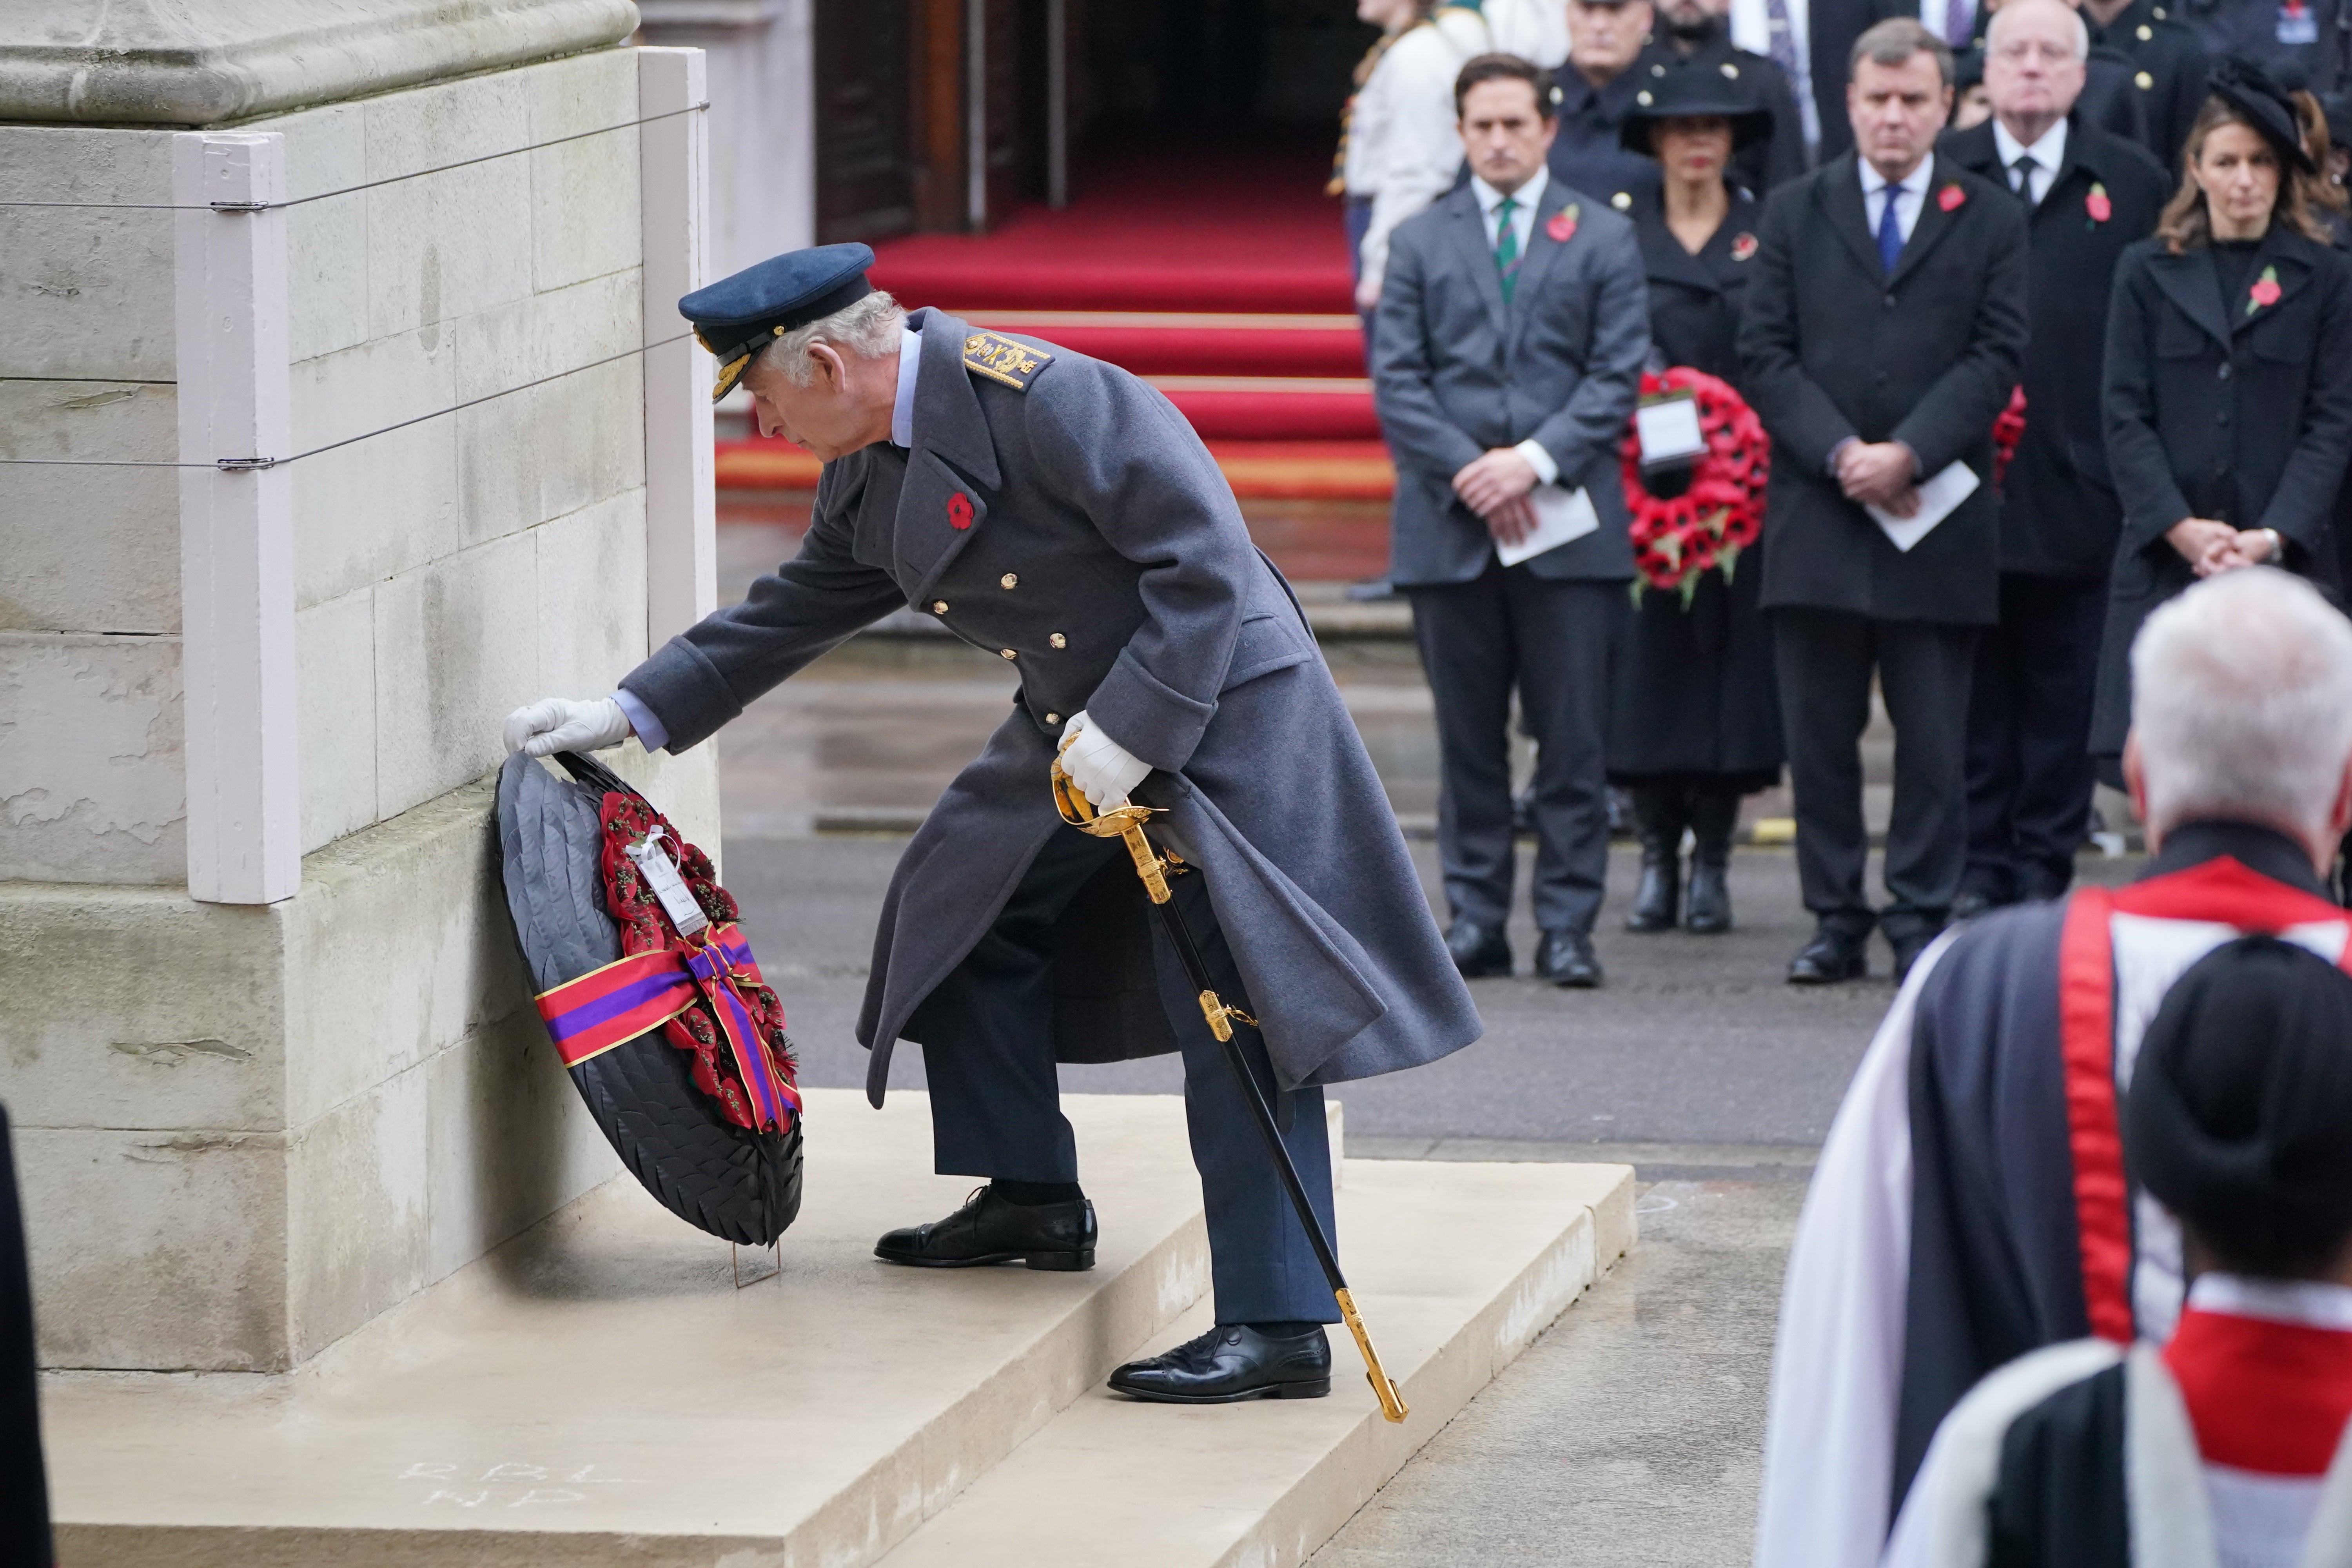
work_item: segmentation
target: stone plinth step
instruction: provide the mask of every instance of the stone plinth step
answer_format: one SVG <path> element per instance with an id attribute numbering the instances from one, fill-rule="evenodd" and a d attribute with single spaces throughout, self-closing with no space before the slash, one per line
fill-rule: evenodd
<path id="1" fill-rule="evenodd" d="M 1024 1568 L 1118 1563 L 1124 1568 L 1280 1568 L 1302 1563 L 1633 1241 L 1633 1168 L 1624 1166 L 1349 1161 L 1337 1201 L 1349 1279 L 1387 1368 L 1401 1384 L 1411 1414 L 1401 1426 L 1383 1421 L 1351 1339 L 1335 1327 L 1332 1397 L 1197 1408 L 1146 1405 L 1091 1388 L 885 1558 L 881 1568 Z M 1213 1317 L 1202 1300 L 1145 1348 L 1151 1354 L 1209 1329 Z"/>
<path id="2" fill-rule="evenodd" d="M 781 1277 L 735 1289 L 731 1270 L 769 1267 L 682 1226 L 628 1181 L 614 1181 L 285 1376 L 59 1373 L 45 1380 L 44 1405 L 63 1563 L 452 1568 L 777 1568 L 933 1561 L 946 1541 L 994 1534 L 994 1510 L 1018 1507 L 1058 1447 L 1121 1447 L 1086 1458 L 1087 1486 L 1064 1493 L 1055 1529 L 1018 1528 L 990 1548 L 1032 1564 L 1101 1563 L 1100 1534 L 1072 1535 L 1068 1499 L 1084 1493 L 1087 1532 L 1147 1518 L 1144 1477 L 1182 1475 L 1193 1519 L 1167 1542 L 1165 1562 L 1213 1563 L 1235 1542 L 1280 1542 L 1274 1563 L 1311 1549 L 1632 1238 L 1630 1172 L 1622 1167 L 1348 1164 L 1340 1190 L 1342 1238 L 1360 1299 L 1417 1410 L 1404 1428 L 1385 1427 L 1342 1340 L 1334 1398 L 1204 1411 L 1118 1405 L 1097 1395 L 1109 1367 L 1206 1323 L 1206 1245 L 1178 1099 L 1076 1095 L 1065 1100 L 1105 1229 L 1095 1271 L 894 1269 L 869 1256 L 881 1230 L 948 1212 L 972 1184 L 931 1174 L 926 1098 L 901 1092 L 877 1115 L 848 1091 L 811 1091 L 807 1206 L 782 1245 Z"/>

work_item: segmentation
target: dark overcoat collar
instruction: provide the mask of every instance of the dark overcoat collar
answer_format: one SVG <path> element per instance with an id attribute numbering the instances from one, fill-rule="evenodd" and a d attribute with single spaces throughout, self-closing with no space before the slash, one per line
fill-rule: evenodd
<path id="1" fill-rule="evenodd" d="M 2079 171 L 2095 183 L 2116 176 L 2112 162 L 2118 154 L 2097 132 L 2086 132 L 2078 113 L 2068 115 L 2064 158 L 2032 214 L 2028 225 L 2038 223 L 2044 216 L 2076 205 L 2065 188 Z M 1937 150 L 1960 166 L 2007 190 L 2011 172 L 2001 164 L 1992 120 L 1941 138 Z"/>
<path id="2" fill-rule="evenodd" d="M 971 377 L 963 364 L 963 343 L 971 329 L 967 323 L 928 306 L 911 313 L 908 326 L 921 334 L 920 366 L 914 413 L 912 453 L 933 452 L 980 485 L 994 489 L 1002 483 L 993 444 Z"/>
<path id="3" fill-rule="evenodd" d="M 1724 221 L 1697 255 L 1687 252 L 1665 224 L 1662 192 L 1653 190 L 1637 198 L 1632 214 L 1649 280 L 1714 293 L 1723 293 L 1739 279 L 1743 265 L 1732 258 L 1741 236 L 1752 237 L 1759 220 L 1758 204 L 1747 193 L 1735 190 Z"/>
<path id="4" fill-rule="evenodd" d="M 2237 333 L 2279 310 L 2307 285 L 2316 271 L 2315 253 L 2324 247 L 2274 219 L 2258 247 L 2247 276 L 2250 286 L 2260 279 L 2265 268 L 2274 268 L 2281 292 L 2280 299 L 2265 308 L 2249 311 L 2244 298 L 2225 301 L 2221 297 L 2218 272 L 2210 246 L 2197 246 L 2177 256 L 2158 248 L 2151 262 L 2151 272 L 2170 304 L 2226 349 Z"/>
<path id="5" fill-rule="evenodd" d="M 1849 151 L 1825 166 L 1820 194 L 1829 222 L 1871 274 L 1891 287 L 1915 269 L 1957 224 L 1967 199 L 1947 208 L 1942 198 L 1946 187 L 1950 184 L 1958 166 L 1940 152 L 1930 154 L 1929 176 L 1917 218 L 1891 276 L 1883 271 L 1875 238 L 1870 227 L 1861 181 L 1859 153 Z"/>

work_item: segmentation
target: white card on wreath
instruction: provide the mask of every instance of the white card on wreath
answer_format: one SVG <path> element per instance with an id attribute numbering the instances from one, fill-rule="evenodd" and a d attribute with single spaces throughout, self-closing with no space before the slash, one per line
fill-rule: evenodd
<path id="1" fill-rule="evenodd" d="M 1534 528 L 1517 544 L 1496 541 L 1496 558 L 1507 568 L 1596 531 L 1600 526 L 1596 509 L 1584 488 L 1568 491 L 1556 484 L 1539 484 L 1528 494 L 1538 520 Z"/>
<path id="2" fill-rule="evenodd" d="M 1919 510 L 1910 518 L 1898 518 L 1874 505 L 1865 508 L 1885 535 L 1900 552 L 1907 552 L 1979 488 L 1980 482 L 1975 471 L 1964 462 L 1956 460 L 1942 471 L 1917 486 Z"/>

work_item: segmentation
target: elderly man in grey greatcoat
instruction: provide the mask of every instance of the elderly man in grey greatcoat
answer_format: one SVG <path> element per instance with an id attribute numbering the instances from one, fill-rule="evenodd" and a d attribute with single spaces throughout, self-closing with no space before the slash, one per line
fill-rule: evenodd
<path id="1" fill-rule="evenodd" d="M 902 857 L 883 906 L 859 1036 L 871 1051 L 868 1098 L 880 1105 L 896 1040 L 919 1043 L 931 1096 L 937 1170 L 990 1181 L 953 1215 L 882 1237 L 878 1258 L 939 1268 L 1022 1260 L 1034 1269 L 1090 1268 L 1097 1232 L 1057 1095 L 1055 1064 L 1182 1052 L 1190 1136 L 1206 1201 L 1218 1327 L 1171 1353 L 1118 1369 L 1111 1386 L 1144 1398 L 1198 1403 L 1327 1393 L 1334 1301 L 1176 957 L 1156 928 L 1123 846 L 1065 827 L 1048 788 L 1055 755 L 1097 808 L 1126 799 L 1161 809 L 1153 832 L 1197 871 L 1173 883 L 1222 995 L 1258 1021 L 1239 1032 L 1323 1226 L 1333 1225 L 1320 1086 L 1419 1065 L 1472 1043 L 1481 1025 L 1441 942 L 1383 791 L 1284 579 L 1253 546 L 1230 490 L 1200 440 L 1162 396 L 1124 371 L 1042 342 L 981 331 L 932 309 L 908 313 L 866 281 L 871 251 L 845 244 L 782 256 L 686 298 L 679 306 L 722 363 L 719 393 L 742 380 L 761 422 L 826 460 L 800 555 L 654 654 L 604 700 L 539 702 L 509 719 L 509 746 L 539 753 L 639 742 L 682 752 L 860 627 L 908 605 L 1019 671 L 1015 710 L 950 787 Z"/>

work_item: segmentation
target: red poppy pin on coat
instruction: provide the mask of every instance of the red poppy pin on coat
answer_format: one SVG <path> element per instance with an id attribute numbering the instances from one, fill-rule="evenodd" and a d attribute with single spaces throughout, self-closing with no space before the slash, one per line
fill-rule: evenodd
<path id="1" fill-rule="evenodd" d="M 1553 241 L 1564 244 L 1570 241 L 1577 232 L 1581 208 L 1578 204 L 1571 204 L 1556 213 L 1548 224 L 1545 231 Z"/>
<path id="2" fill-rule="evenodd" d="M 1759 241 L 1752 233 L 1743 232 L 1736 237 L 1731 245 L 1729 254 L 1733 262 L 1745 262 L 1752 258 L 1759 249 Z"/>
<path id="3" fill-rule="evenodd" d="M 2256 281 L 2250 288 L 2246 313 L 2249 317 L 2261 310 L 2276 303 L 2281 297 L 2282 289 L 2274 265 L 2266 265 Z"/>
<path id="4" fill-rule="evenodd" d="M 1966 194 L 1959 184 L 1952 183 L 1945 185 L 1938 194 L 1937 202 L 1940 210 L 1948 214 L 1960 206 L 1966 199 Z"/>
<path id="5" fill-rule="evenodd" d="M 967 530 L 974 520 L 974 510 L 971 499 L 962 492 L 955 492 L 947 501 L 947 513 L 951 527 L 959 531 Z"/>
<path id="6" fill-rule="evenodd" d="M 2112 218 L 2112 205 L 2108 195 L 2103 184 L 2095 183 L 2085 199 L 2086 214 L 2093 224 L 2105 224 Z"/>

